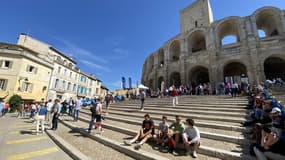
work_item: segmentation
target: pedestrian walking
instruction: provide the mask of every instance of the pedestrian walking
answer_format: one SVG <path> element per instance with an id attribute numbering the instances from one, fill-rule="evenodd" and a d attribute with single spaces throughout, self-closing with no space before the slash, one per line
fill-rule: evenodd
<path id="1" fill-rule="evenodd" d="M 75 103 L 74 116 L 74 121 L 78 121 L 79 115 L 79 113 L 81 109 L 82 105 L 82 101 L 80 97 L 78 97 Z"/>
<path id="2" fill-rule="evenodd" d="M 57 99 L 55 99 L 52 111 L 53 115 L 52 122 L 52 128 L 50 129 L 55 130 L 56 130 L 58 126 L 58 119 L 60 115 L 61 107 L 60 101 Z"/>
<path id="3" fill-rule="evenodd" d="M 178 106 L 178 92 L 175 86 L 173 86 L 172 96 L 173 98 L 173 106 L 174 108 L 177 104 Z"/>
<path id="4" fill-rule="evenodd" d="M 91 129 L 92 131 L 94 124 L 95 119 L 96 121 L 96 114 L 97 102 L 93 101 L 91 104 L 90 110 L 91 112 L 91 119 L 89 125 L 88 132 L 91 133 Z"/>
<path id="5" fill-rule="evenodd" d="M 3 100 L 4 99 L 0 99 L 0 117 L 4 116 L 4 105 L 5 107 Z"/>
<path id="6" fill-rule="evenodd" d="M 52 119 L 51 114 L 52 116 L 51 110 L 52 112 L 53 103 L 51 99 L 50 98 L 47 104 L 46 103 L 47 108 L 47 112 L 46 117 L 45 117 L 48 124 L 50 125 L 50 120 Z"/>
<path id="7" fill-rule="evenodd" d="M 44 104 L 39 110 L 37 114 L 38 114 L 37 116 L 36 131 L 38 135 L 39 131 L 39 127 L 41 124 L 41 129 L 42 133 L 44 133 L 45 127 L 44 128 L 45 122 L 45 117 L 48 111 L 47 112 L 47 108 Z"/>
<path id="8" fill-rule="evenodd" d="M 96 116 L 95 114 L 96 119 L 95 128 L 97 128 L 99 131 L 100 132 L 102 133 L 103 132 L 102 125 L 102 117 L 103 119 L 102 114 L 102 101 L 103 100 L 99 99 L 96 106 Z"/>

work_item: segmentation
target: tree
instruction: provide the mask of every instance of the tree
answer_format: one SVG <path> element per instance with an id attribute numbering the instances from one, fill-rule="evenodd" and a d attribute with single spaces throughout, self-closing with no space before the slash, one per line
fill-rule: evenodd
<path id="1" fill-rule="evenodd" d="M 21 98 L 22 100 L 21 96 L 20 96 L 16 94 L 17 95 L 13 95 L 13 96 L 9 98 L 9 102 L 10 106 L 12 112 L 16 110 L 17 110 L 17 109 L 21 104 Z"/>

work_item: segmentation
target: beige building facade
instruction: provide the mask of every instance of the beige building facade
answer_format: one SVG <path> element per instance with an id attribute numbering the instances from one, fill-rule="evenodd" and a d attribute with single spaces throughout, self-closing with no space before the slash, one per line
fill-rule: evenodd
<path id="1" fill-rule="evenodd" d="M 161 87 L 163 81 L 165 86 L 195 83 L 196 84 L 208 82 L 215 84 L 226 81 L 238 81 L 239 83 L 243 80 L 247 80 L 252 84 L 256 84 L 267 79 L 278 78 L 285 80 L 285 11 L 274 7 L 265 7 L 258 9 L 248 16 L 244 17 L 231 16 L 220 20 L 214 21 L 212 12 L 209 0 L 198 0 L 181 11 L 180 14 L 181 32 L 177 35 L 169 40 L 156 51 L 147 58 L 143 66 L 142 83 L 155 90 Z"/>
<path id="2" fill-rule="evenodd" d="M 52 61 L 48 59 L 41 59 L 38 53 L 24 47 L 17 45 L 4 43 L 0 43 L 0 98 L 4 98 L 6 102 L 12 95 L 17 94 L 21 96 L 23 101 L 30 102 L 35 101 L 40 102 L 42 98 L 46 99 L 48 93 L 49 83 L 50 78 L 53 70 L 53 66 Z"/>
<path id="3" fill-rule="evenodd" d="M 50 81 L 49 89 L 47 99 L 53 99 L 57 98 L 63 100 L 69 100 L 70 98 L 75 99 L 77 96 L 82 97 L 91 98 L 96 96 L 100 96 L 101 81 L 95 77 L 82 71 L 76 66 L 76 62 L 71 58 L 67 56 L 50 45 L 40 41 L 25 34 L 20 34 L 18 41 L 18 45 L 24 46 L 39 53 L 43 57 L 50 59 L 53 63 L 53 67 L 54 69 L 51 76 Z"/>

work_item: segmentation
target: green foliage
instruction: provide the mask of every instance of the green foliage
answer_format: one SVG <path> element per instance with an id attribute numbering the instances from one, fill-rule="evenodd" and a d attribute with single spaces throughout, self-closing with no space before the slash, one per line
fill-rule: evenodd
<path id="1" fill-rule="evenodd" d="M 22 100 L 21 96 L 17 95 L 12 95 L 14 96 L 10 97 L 9 101 L 10 107 L 12 112 L 17 110 L 17 109 L 21 104 L 21 98 Z"/>

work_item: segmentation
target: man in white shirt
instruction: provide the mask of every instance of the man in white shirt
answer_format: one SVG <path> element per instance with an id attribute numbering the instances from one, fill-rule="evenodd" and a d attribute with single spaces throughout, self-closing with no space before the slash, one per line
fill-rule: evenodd
<path id="1" fill-rule="evenodd" d="M 75 103 L 74 116 L 74 121 L 78 121 L 79 113 L 81 109 L 82 105 L 82 101 L 80 97 L 78 97 Z"/>
<path id="2" fill-rule="evenodd" d="M 47 104 L 46 103 L 47 108 L 46 121 L 50 124 L 51 115 L 51 111 L 53 106 L 52 100 L 50 98 Z"/>
<path id="3" fill-rule="evenodd" d="M 182 135 L 183 137 L 183 141 L 186 148 L 186 155 L 189 155 L 190 152 L 193 151 L 192 157 L 197 158 L 197 151 L 200 145 L 200 133 L 198 129 L 195 125 L 194 120 L 190 119 L 187 119 L 186 122 L 187 127 L 184 130 Z"/>

